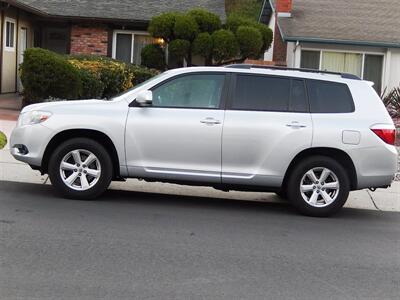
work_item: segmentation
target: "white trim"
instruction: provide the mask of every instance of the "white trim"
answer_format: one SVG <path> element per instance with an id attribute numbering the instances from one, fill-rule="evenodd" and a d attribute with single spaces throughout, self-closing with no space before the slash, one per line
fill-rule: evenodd
<path id="1" fill-rule="evenodd" d="M 16 33 L 17 27 L 16 29 L 17 25 L 16 19 L 6 17 L 5 16 L 3 25 L 4 27 L 4 50 L 10 52 L 15 52 L 16 48 L 16 39 L 17 31 Z M 13 38 L 13 46 L 11 47 L 6 46 L 7 42 L 7 23 L 11 23 L 15 26 L 13 26 L 14 31 Z"/>
<path id="2" fill-rule="evenodd" d="M 117 34 L 124 34 L 131 35 L 131 42 L 132 40 L 131 49 L 131 58 L 130 62 L 133 63 L 134 53 L 134 45 L 135 35 L 142 35 L 149 36 L 149 33 L 145 31 L 141 31 L 121 30 L 115 30 L 113 31 L 112 48 L 112 58 L 115 59 L 116 59 L 116 54 L 117 38 Z"/>

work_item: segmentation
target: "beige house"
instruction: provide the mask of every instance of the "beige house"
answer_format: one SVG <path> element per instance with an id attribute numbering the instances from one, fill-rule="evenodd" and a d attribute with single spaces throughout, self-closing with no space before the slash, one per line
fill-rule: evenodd
<path id="1" fill-rule="evenodd" d="M 141 50 L 147 44 L 157 42 L 148 35 L 147 28 L 150 20 L 155 16 L 167 11 L 187 11 L 193 8 L 204 8 L 225 19 L 225 0 L 184 0 L 180 1 L 172 0 L 154 1 L 132 0 L 87 0 L 83 1 L 73 0 L 0 0 L 0 93 L 14 93 L 22 90 L 18 68 L 22 62 L 25 49 L 32 47 L 41 47 L 62 54 L 84 54 L 108 56 L 128 63 L 141 64 Z"/>
<path id="2" fill-rule="evenodd" d="M 23 60 L 23 54 L 26 48 L 33 46 L 33 31 L 31 23 L 30 23 L 28 14 L 15 8 L 11 7 L 4 9 L 6 5 L 5 3 L 1 3 L 1 12 L 0 19 L 1 41 L 0 64 L 0 71 L 1 93 L 12 93 L 22 89 L 18 76 L 18 66 Z"/>

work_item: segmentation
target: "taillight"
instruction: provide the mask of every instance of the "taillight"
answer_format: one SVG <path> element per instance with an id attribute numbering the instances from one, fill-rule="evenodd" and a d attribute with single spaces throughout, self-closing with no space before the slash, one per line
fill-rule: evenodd
<path id="1" fill-rule="evenodd" d="M 396 130 L 394 129 L 379 129 L 373 128 L 375 129 L 371 129 L 374 133 L 386 143 L 391 145 L 395 145 L 396 135 Z"/>

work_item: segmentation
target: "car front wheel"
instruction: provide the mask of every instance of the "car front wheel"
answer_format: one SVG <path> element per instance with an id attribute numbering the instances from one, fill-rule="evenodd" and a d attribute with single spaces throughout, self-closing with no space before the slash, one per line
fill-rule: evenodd
<path id="1" fill-rule="evenodd" d="M 332 215 L 340 210 L 347 200 L 349 194 L 350 186 L 349 178 L 343 166 L 333 159 L 329 157 L 321 156 L 310 157 L 300 162 L 294 169 L 290 176 L 287 193 L 290 201 L 302 214 L 317 217 L 326 217 Z"/>
<path id="2" fill-rule="evenodd" d="M 49 175 L 51 182 L 61 194 L 62 196 L 73 199 L 88 200 L 94 199 L 101 195 L 108 187 L 112 179 L 113 169 L 112 162 L 110 156 L 104 147 L 96 141 L 85 138 L 75 138 L 67 141 L 60 145 L 53 153 L 49 162 Z"/>

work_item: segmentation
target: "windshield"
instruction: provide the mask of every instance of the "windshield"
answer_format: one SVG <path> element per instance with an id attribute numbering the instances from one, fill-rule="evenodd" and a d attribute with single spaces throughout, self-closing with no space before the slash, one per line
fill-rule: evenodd
<path id="1" fill-rule="evenodd" d="M 111 101 L 115 100 L 119 98 L 121 98 L 128 94 L 133 92 L 137 89 L 141 88 L 143 86 L 152 82 L 153 81 L 155 81 L 166 74 L 168 72 L 163 72 L 165 73 L 161 73 L 143 82 L 135 86 L 130 89 L 123 92 L 117 95 L 110 99 Z"/>

